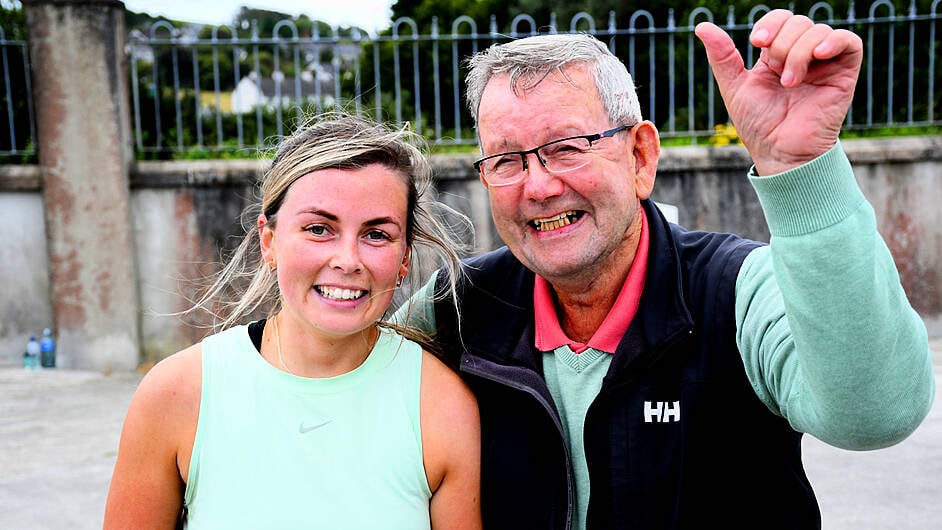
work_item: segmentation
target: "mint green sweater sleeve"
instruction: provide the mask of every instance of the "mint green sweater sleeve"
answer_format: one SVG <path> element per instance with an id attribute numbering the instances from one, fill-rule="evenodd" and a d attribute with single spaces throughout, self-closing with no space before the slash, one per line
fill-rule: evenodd
<path id="1" fill-rule="evenodd" d="M 437 270 L 427 282 L 412 295 L 393 315 L 391 321 L 395 324 L 419 330 L 427 334 L 432 334 L 436 328 L 436 321 L 434 309 L 434 292 L 437 275 Z"/>
<path id="2" fill-rule="evenodd" d="M 746 259 L 737 278 L 736 297 L 737 341 L 749 379 L 760 399 L 795 428 L 840 448 L 859 450 L 882 448 L 898 442 L 910 434 L 926 416 L 933 401 L 935 385 L 925 325 L 906 299 L 892 256 L 877 230 L 874 212 L 857 185 L 849 162 L 839 144 L 814 161 L 784 173 L 768 177 L 750 176 L 771 229 L 770 245 L 753 251 Z"/>

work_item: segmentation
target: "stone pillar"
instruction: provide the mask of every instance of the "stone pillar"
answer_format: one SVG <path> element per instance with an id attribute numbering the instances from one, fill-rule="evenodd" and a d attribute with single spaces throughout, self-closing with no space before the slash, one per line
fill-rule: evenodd
<path id="1" fill-rule="evenodd" d="M 124 3 L 114 0 L 22 0 L 28 31 L 33 93 L 36 112 L 38 157 L 41 166 L 55 326 L 58 337 L 57 366 L 106 371 L 135 369 L 139 362 L 139 305 L 129 208 L 129 168 L 132 158 L 125 44 Z"/>

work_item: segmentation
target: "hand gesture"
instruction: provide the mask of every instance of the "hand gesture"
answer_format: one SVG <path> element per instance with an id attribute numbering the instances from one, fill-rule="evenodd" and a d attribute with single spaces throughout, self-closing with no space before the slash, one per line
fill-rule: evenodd
<path id="1" fill-rule="evenodd" d="M 809 18 L 783 10 L 773 10 L 756 22 L 750 37 L 751 44 L 762 49 L 759 60 L 750 71 L 745 69 L 743 60 L 730 37 L 720 28 L 710 23 L 701 23 L 694 30 L 705 46 L 708 59 L 731 119 L 750 154 L 760 175 L 770 175 L 796 167 L 821 155 L 835 144 L 842 124 L 852 100 L 863 56 L 861 39 L 851 32 L 812 22 Z"/>

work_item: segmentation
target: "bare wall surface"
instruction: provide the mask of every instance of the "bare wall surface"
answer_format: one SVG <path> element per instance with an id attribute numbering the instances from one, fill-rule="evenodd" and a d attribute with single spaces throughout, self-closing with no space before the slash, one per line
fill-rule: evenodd
<path id="1" fill-rule="evenodd" d="M 177 189 L 140 189 L 132 195 L 133 220 L 142 304 L 142 363 L 152 363 L 201 339 L 207 332 L 213 321 L 207 316 L 186 317 L 175 314 L 187 309 L 219 268 L 222 257 L 235 248 L 244 233 L 238 218 L 246 205 L 250 187 L 188 187 Z"/>
<path id="2" fill-rule="evenodd" d="M 942 137 L 935 137 L 933 142 L 914 147 L 896 139 L 856 145 L 854 170 L 861 187 L 876 212 L 878 226 L 896 262 L 902 283 L 914 306 L 924 315 L 942 315 L 942 208 L 942 162 Z M 914 163 L 915 160 L 934 157 L 936 163 Z"/>
<path id="3" fill-rule="evenodd" d="M 19 363 L 30 335 L 40 336 L 44 327 L 53 327 L 52 303 L 46 243 L 46 232 L 42 198 L 38 193 L 0 191 L 0 230 L 4 247 L 4 258 L 0 260 L 0 284 L 2 288 L 0 297 L 3 301 L 0 318 L 0 364 Z"/>
<path id="4" fill-rule="evenodd" d="M 182 310 L 210 276 L 217 271 L 221 255 L 236 246 L 244 232 L 239 216 L 253 195 L 252 184 L 266 162 L 265 161 L 140 162 L 131 166 L 131 218 L 140 299 L 142 364 L 149 364 L 202 338 L 206 321 L 183 320 L 171 314 Z M 930 321 L 942 314 L 942 217 L 942 137 L 888 139 L 844 142 L 862 190 L 874 207 L 879 228 L 897 262 L 902 283 L 917 310 Z M 0 264 L 0 281 L 7 286 L 0 330 L 0 364 L 19 363 L 27 334 L 40 332 L 52 315 L 39 180 L 26 168 L 0 168 L 0 221 L 0 234 L 18 256 Z M 692 228 L 733 232 L 767 242 L 768 232 L 757 199 L 745 175 L 751 162 L 741 147 L 708 148 L 686 147 L 664 149 L 653 199 L 679 207 L 679 223 Z M 475 247 L 479 252 L 500 245 L 489 211 L 487 193 L 472 170 L 470 156 L 434 156 L 438 199 L 473 218 L 477 234 Z"/>

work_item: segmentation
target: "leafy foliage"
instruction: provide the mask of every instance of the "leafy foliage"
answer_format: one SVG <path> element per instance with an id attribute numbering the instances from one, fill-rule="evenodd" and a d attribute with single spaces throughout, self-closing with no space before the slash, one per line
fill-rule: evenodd
<path id="1" fill-rule="evenodd" d="M 27 35 L 24 13 L 19 2 L 9 2 L 5 1 L 0 4 L 0 25 L 5 41 L 21 41 L 21 45 L 7 44 L 2 45 L 3 62 L 0 66 L 5 79 L 0 86 L 0 116 L 4 125 L 0 130 L 0 151 L 12 153 L 1 157 L 0 161 L 8 161 L 20 163 L 33 163 L 36 159 L 36 152 L 31 135 L 31 119 L 33 110 L 29 106 L 29 99 L 23 96 L 28 92 L 28 83 L 26 67 L 26 48 L 25 43 Z"/>

